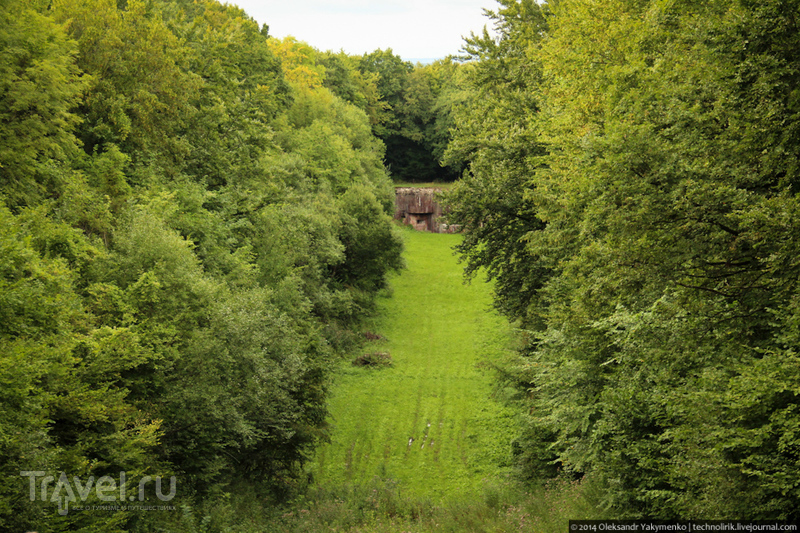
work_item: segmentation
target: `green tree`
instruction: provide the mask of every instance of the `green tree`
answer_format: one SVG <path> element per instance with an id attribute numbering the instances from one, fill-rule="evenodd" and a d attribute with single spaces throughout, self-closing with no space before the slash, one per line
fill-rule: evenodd
<path id="1" fill-rule="evenodd" d="M 685 517 L 797 518 L 797 376 L 793 369 L 796 286 L 795 249 L 797 157 L 797 73 L 796 2 L 679 3 L 566 0 L 547 8 L 531 2 L 505 2 L 495 15 L 501 38 L 472 37 L 467 48 L 478 61 L 470 72 L 477 95 L 461 112 L 448 156 L 470 162 L 470 174 L 451 196 L 452 218 L 470 229 L 461 251 L 471 268 L 485 267 L 498 278 L 498 305 L 525 326 L 530 340 L 508 378 L 523 389 L 529 424 L 517 447 L 530 473 L 558 466 L 575 475 L 589 474 L 605 484 L 605 503 L 617 516 L 674 518 Z"/>
<path id="2" fill-rule="evenodd" d="M 343 52 L 338 53 L 326 52 L 318 55 L 318 60 L 325 69 L 325 76 L 324 85 L 340 98 L 358 107 L 367 113 L 372 127 L 376 127 L 379 123 L 389 104 L 381 100 L 377 83 L 379 79 L 379 74 L 375 72 L 368 73 L 358 70 L 358 58 L 347 55 Z"/>
<path id="3" fill-rule="evenodd" d="M 450 130 L 454 125 L 451 115 L 452 107 L 459 103 L 457 80 L 456 73 L 459 66 L 448 59 L 426 66 L 418 65 L 408 76 L 407 83 L 402 100 L 397 107 L 401 128 L 396 140 L 395 156 L 399 166 L 396 172 L 398 179 L 416 181 L 450 181 L 458 177 L 457 170 L 445 168 L 442 159 L 446 147 L 450 139 Z"/>
<path id="4" fill-rule="evenodd" d="M 198 93 L 191 95 L 194 109 L 185 127 L 185 137 L 192 147 L 185 159 L 184 172 L 213 191 L 230 184 L 237 188 L 264 189 L 265 173 L 262 155 L 274 145 L 271 123 L 290 101 L 289 87 L 281 71 L 280 59 L 270 50 L 267 27 L 259 28 L 257 23 L 239 8 L 210 0 L 200 2 L 178 1 L 178 10 L 164 6 L 166 22 L 176 35 L 190 45 L 185 47 L 190 70 L 201 80 Z"/>
<path id="5" fill-rule="evenodd" d="M 197 76 L 187 72 L 187 50 L 164 24 L 158 4 L 132 0 L 121 10 L 114 0 L 58 0 L 53 3 L 53 15 L 57 21 L 65 24 L 71 37 L 79 44 L 78 67 L 92 75 L 92 84 L 82 103 L 81 113 L 84 120 L 78 134 L 88 154 L 105 150 L 107 145 L 114 144 L 127 154 L 137 169 L 155 165 L 160 172 L 177 172 L 189 150 L 188 140 L 183 135 L 186 121 L 191 114 L 190 98 L 198 91 L 199 81 Z"/>
<path id="6" fill-rule="evenodd" d="M 375 75 L 364 75 L 339 56 L 341 88 L 326 79 L 323 55 L 305 45 L 299 65 L 318 77 L 287 79 L 280 56 L 296 50 L 295 42 L 277 54 L 270 49 L 268 32 L 240 9 L 211 0 L 60 0 L 50 3 L 2 3 L 0 111 L 5 128 L 0 144 L 0 198 L 9 202 L 0 211 L 0 458 L 5 476 L 0 485 L 0 528 L 39 531 L 153 529 L 148 519 L 123 513 L 52 515 L 46 504 L 28 502 L 24 469 L 81 476 L 113 474 L 180 476 L 181 502 L 187 510 L 203 497 L 239 484 L 266 497 L 288 496 L 298 489 L 304 461 L 325 433 L 327 379 L 336 351 L 352 345 L 389 271 L 399 268 L 401 242 L 391 227 L 392 187 L 383 164 L 383 143 L 371 133 L 379 108 Z"/>
<path id="7" fill-rule="evenodd" d="M 530 176 L 540 164 L 538 158 L 547 152 L 540 140 L 538 84 L 541 80 L 541 67 L 528 59 L 528 48 L 537 47 L 545 30 L 547 8 L 535 2 L 502 2 L 503 10 L 489 14 L 502 34 L 499 42 L 486 33 L 468 38 L 466 49 L 475 62 L 462 67 L 466 87 L 460 96 L 461 104 L 452 108 L 454 126 L 451 140 L 444 155 L 444 162 L 453 167 L 468 166 L 464 176 L 443 199 L 448 208 L 447 222 L 462 226 L 465 234 L 458 250 L 466 265 L 466 274 L 470 277 L 483 267 L 495 281 L 495 305 L 513 320 L 520 320 L 524 327 L 541 327 L 538 292 L 548 277 L 550 269 L 528 245 L 527 236 L 545 227 L 538 215 L 538 210 L 527 190 Z"/>
<path id="8" fill-rule="evenodd" d="M 413 65 L 394 54 L 391 49 L 385 50 L 376 50 L 359 58 L 358 67 L 360 72 L 378 74 L 377 87 L 382 101 L 386 103 L 386 114 L 382 117 L 380 122 L 374 130 L 377 136 L 385 140 L 394 135 L 398 135 L 401 127 L 397 113 L 397 108 L 401 105 L 406 88 L 408 75 L 413 71 Z"/>
<path id="9" fill-rule="evenodd" d="M 153 454 L 160 435 L 160 422 L 136 406 L 131 398 L 129 374 L 150 363 L 152 354 L 133 330 L 123 325 L 107 325 L 84 300 L 80 286 L 86 281 L 80 274 L 103 254 L 89 243 L 83 235 L 67 225 L 49 220 L 43 207 L 14 216 L 4 207 L 0 208 L 2 260 L 0 268 L 0 300 L 3 304 L 0 331 L 0 391 L 0 456 L 4 475 L 0 490 L 0 524 L 9 529 L 27 529 L 60 523 L 65 529 L 112 527 L 126 516 L 84 513 L 48 520 L 53 511 L 48 502 L 28 501 L 28 479 L 20 476 L 21 471 L 39 471 L 58 478 L 60 471 L 85 479 L 90 476 L 117 475 L 123 469 L 133 477 L 159 468 Z"/>
<path id="10" fill-rule="evenodd" d="M 52 20 L 37 9 L 37 3 L 8 0 L 0 5 L 0 106 L 0 120 L 3 130 L 0 140 L 0 185 L 10 207 L 33 205 L 48 197 L 57 197 L 65 192 L 64 169 L 79 147 L 73 132 L 81 120 L 73 111 L 87 87 L 88 78 L 82 77 L 75 63 L 76 46 Z"/>

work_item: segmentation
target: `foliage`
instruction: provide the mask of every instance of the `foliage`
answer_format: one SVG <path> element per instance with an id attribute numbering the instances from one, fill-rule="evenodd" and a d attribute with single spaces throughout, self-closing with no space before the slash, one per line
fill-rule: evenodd
<path id="1" fill-rule="evenodd" d="M 80 271 L 103 254 L 69 226 L 47 219 L 45 209 L 27 210 L 16 216 L 2 206 L 2 277 L 0 281 L 0 299 L 3 310 L 0 349 L 2 356 L 2 401 L 0 405 L 0 427 L 3 482 L 0 486 L 0 524 L 10 530 L 41 522 L 46 516 L 42 508 L 28 499 L 27 479 L 20 476 L 21 471 L 67 471 L 83 477 L 128 471 L 133 475 L 160 466 L 154 451 L 161 433 L 161 422 L 151 413 L 142 412 L 129 399 L 130 391 L 125 375 L 153 362 L 153 353 L 140 344 L 137 332 L 124 326 L 112 327 L 103 324 L 83 304 Z M 76 527 L 108 527 L 120 519 L 114 516 L 72 516 L 65 517 L 64 523 Z"/>
<path id="2" fill-rule="evenodd" d="M 299 42 L 294 37 L 286 37 L 281 41 L 275 38 L 268 39 L 267 43 L 275 55 L 280 58 L 285 79 L 296 88 L 313 90 L 321 87 L 325 76 L 325 67 L 317 63 L 315 50 L 307 44 Z"/>
<path id="3" fill-rule="evenodd" d="M 37 531 L 150 529 L 146 518 L 122 511 L 55 514 L 52 501 L 29 501 L 25 470 L 85 479 L 127 472 L 132 487 L 141 476 L 178 476 L 177 505 L 188 509 L 204 496 L 219 495 L 235 483 L 265 498 L 286 498 L 301 488 L 302 466 L 326 432 L 328 374 L 339 351 L 354 340 L 389 272 L 400 267 L 401 241 L 390 223 L 391 185 L 382 163 L 383 144 L 373 136 L 367 111 L 377 106 L 373 81 L 343 60 L 339 75 L 353 84 L 340 91 L 323 86 L 325 70 L 318 51 L 289 40 L 276 47 L 266 31 L 238 8 L 211 0 L 56 0 L 52 3 L 9 0 L 1 6 L 0 159 L 0 416 L 0 529 Z"/>
<path id="4" fill-rule="evenodd" d="M 537 293 L 551 272 L 528 246 L 526 235 L 544 227 L 533 201 L 525 191 L 527 178 L 539 165 L 537 158 L 546 152 L 537 138 L 539 127 L 536 121 L 539 104 L 535 91 L 542 75 L 535 64 L 522 67 L 526 60 L 525 38 L 530 34 L 537 36 L 545 29 L 545 8 L 533 2 L 504 2 L 500 13 L 490 13 L 503 36 L 498 45 L 488 34 L 470 37 L 466 48 L 478 62 L 470 64 L 465 76 L 471 90 L 466 90 L 465 103 L 453 109 L 455 125 L 452 139 L 444 156 L 445 161 L 460 165 L 469 162 L 469 167 L 462 178 L 443 200 L 448 206 L 447 222 L 462 226 L 465 236 L 458 250 L 466 265 L 465 273 L 472 277 L 482 267 L 495 282 L 495 306 L 512 319 L 526 318 L 523 325 L 529 328 L 540 327 L 536 309 Z"/>
<path id="5" fill-rule="evenodd" d="M 0 121 L 3 125 L 3 133 L 0 137 L 0 187 L 11 205 L 34 205 L 46 198 L 63 194 L 66 185 L 62 176 L 62 166 L 76 151 L 78 144 L 70 131 L 81 119 L 74 111 L 86 87 L 87 78 L 81 78 L 74 62 L 75 45 L 53 20 L 36 10 L 31 3 L 17 2 L 4 2 L 0 7 L 0 107 Z"/>
<path id="6" fill-rule="evenodd" d="M 358 67 L 364 76 L 375 76 L 382 106 L 376 115 L 377 120 L 373 122 L 373 131 L 386 145 L 386 163 L 395 182 L 402 181 L 420 182 L 431 181 L 451 181 L 457 177 L 461 169 L 457 164 L 447 169 L 442 161 L 445 148 L 450 139 L 450 129 L 452 125 L 451 110 L 465 97 L 458 66 L 449 58 L 424 66 L 405 62 L 390 49 L 374 51 L 359 58 Z"/>
<path id="7" fill-rule="evenodd" d="M 82 123 L 77 133 L 89 155 L 113 143 L 130 156 L 137 165 L 157 164 L 167 171 L 174 172 L 189 149 L 183 135 L 183 124 L 191 110 L 187 100 L 198 88 L 198 78 L 186 69 L 186 47 L 179 45 L 179 40 L 163 23 L 160 12 L 154 4 L 136 0 L 131 0 L 124 11 L 117 8 L 116 0 L 55 0 L 52 11 L 55 20 L 65 24 L 70 36 L 78 42 L 79 52 L 76 63 L 81 70 L 92 75 L 92 85 L 81 103 Z M 141 158 L 145 154 L 156 162 Z"/>
<path id="8" fill-rule="evenodd" d="M 532 416 L 518 448 L 529 472 L 547 471 L 548 464 L 598 476 L 607 485 L 605 503 L 617 516 L 798 519 L 797 399 L 794 332 L 796 289 L 795 246 L 798 140 L 797 59 L 796 2 L 663 2 L 563 0 L 549 7 L 508 0 L 495 15 L 502 35 L 498 43 L 486 37 L 471 39 L 476 90 L 484 97 L 473 105 L 511 120 L 504 139 L 487 149 L 487 135 L 476 126 L 484 114 L 462 116 L 450 154 L 470 161 L 471 176 L 451 195 L 453 218 L 475 231 L 461 251 L 470 268 L 487 267 L 500 281 L 496 304 L 529 330 L 530 339 L 517 364 L 507 369 L 508 382 L 521 388 L 521 399 Z M 508 221 L 522 218 L 513 232 Z"/>
<path id="9" fill-rule="evenodd" d="M 379 77 L 377 73 L 369 73 L 358 70 L 358 61 L 357 57 L 347 55 L 343 52 L 333 53 L 329 51 L 319 55 L 318 60 L 325 70 L 325 76 L 324 85 L 341 99 L 358 107 L 367 113 L 372 127 L 376 127 L 388 106 L 386 102 L 381 100 L 381 96 L 377 85 Z"/>

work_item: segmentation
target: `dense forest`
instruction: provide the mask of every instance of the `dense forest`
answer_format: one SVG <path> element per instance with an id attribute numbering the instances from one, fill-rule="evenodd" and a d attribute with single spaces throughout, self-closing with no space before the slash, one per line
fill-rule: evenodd
<path id="1" fill-rule="evenodd" d="M 125 472 L 132 487 L 145 475 L 178 476 L 179 490 L 173 505 L 215 495 L 239 481 L 258 481 L 258 491 L 277 497 L 295 490 L 303 462 L 326 432 L 326 376 L 335 356 L 357 341 L 358 322 L 370 312 L 388 271 L 401 268 L 401 242 L 391 223 L 394 195 L 383 160 L 384 144 L 371 131 L 381 123 L 376 79 L 343 55 L 319 53 L 293 40 L 275 41 L 240 9 L 213 1 L 5 0 L 0 4 L 0 218 L 0 530 L 117 530 L 136 526 L 133 512 L 54 514 L 50 500 L 38 501 L 45 472 L 59 479 L 59 472 L 85 480 Z M 28 498 L 28 481 L 36 482 L 36 502 Z M 42 472 L 38 478 L 20 477 L 20 472 Z M 86 505 L 99 503 L 93 490 Z"/>
<path id="2" fill-rule="evenodd" d="M 271 506 L 305 491 L 304 463 L 328 434 L 326 402 L 332 368 L 364 339 L 362 331 L 391 272 L 402 269 L 402 238 L 393 223 L 393 181 L 458 181 L 444 197 L 450 222 L 465 229 L 458 251 L 468 277 L 484 269 L 494 284 L 495 306 L 517 326 L 520 349 L 512 361 L 497 368 L 498 387 L 525 422 L 514 443 L 516 473 L 526 485 L 561 476 L 600 486 L 599 511 L 615 518 L 800 519 L 800 37 L 798 0 L 558 0 L 501 0 L 486 20 L 495 30 L 465 39 L 464 55 L 423 66 L 405 62 L 388 48 L 360 56 L 315 49 L 295 38 L 274 39 L 240 8 L 213 0 L 0 0 L 0 529 L 11 531 L 155 531 L 159 513 L 55 513 L 55 487 L 61 471 L 84 480 L 126 473 L 132 488 L 146 476 L 178 477 L 179 491 L 172 503 L 187 517 L 200 502 L 233 498 Z M 28 499 L 29 490 L 44 491 L 51 475 L 48 498 Z M 92 490 L 83 505 L 103 503 Z"/>
<path id="3" fill-rule="evenodd" d="M 496 306 L 518 323 L 526 342 L 516 363 L 500 370 L 507 386 L 515 389 L 528 427 L 515 444 L 521 475 L 533 480 L 560 472 L 601 483 L 603 508 L 616 518 L 800 519 L 800 81 L 800 3 L 795 0 L 648 1 L 644 0 L 565 0 L 547 3 L 501 0 L 502 8 L 491 14 L 500 37 L 474 35 L 465 46 L 473 60 L 468 74 L 475 97 L 456 109 L 454 137 L 444 156 L 469 161 L 469 169 L 450 197 L 451 219 L 466 229 L 460 251 L 469 272 L 485 267 L 496 282 Z"/>

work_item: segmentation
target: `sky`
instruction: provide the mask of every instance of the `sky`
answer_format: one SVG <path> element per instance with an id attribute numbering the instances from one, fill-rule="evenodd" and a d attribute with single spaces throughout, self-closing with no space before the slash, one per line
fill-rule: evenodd
<path id="1" fill-rule="evenodd" d="M 352 55 L 359 55 L 381 49 L 391 48 L 395 54 L 406 60 L 437 59 L 458 53 L 463 45 L 463 36 L 481 32 L 485 25 L 491 27 L 491 21 L 483 15 L 483 8 L 493 10 L 499 7 L 495 0 L 228 0 L 228 2 L 239 6 L 258 22 L 269 26 L 271 36 L 281 38 L 291 35 L 320 50 L 344 51 Z"/>

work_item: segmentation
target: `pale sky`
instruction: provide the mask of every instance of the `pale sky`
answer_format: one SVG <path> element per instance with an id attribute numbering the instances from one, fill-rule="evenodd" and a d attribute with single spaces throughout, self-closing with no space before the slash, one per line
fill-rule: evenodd
<path id="1" fill-rule="evenodd" d="M 333 1 L 313 0 L 227 0 L 232 4 L 238 5 L 261 24 L 268 24 L 272 36 L 280 38 L 291 35 L 322 51 L 342 49 L 349 54 L 356 55 L 389 48 L 405 60 L 442 58 L 459 52 L 463 44 L 462 36 L 468 36 L 471 32 L 480 33 L 485 25 L 491 29 L 491 21 L 483 15 L 483 8 L 494 10 L 499 6 L 495 0 L 337 0 Z"/>

